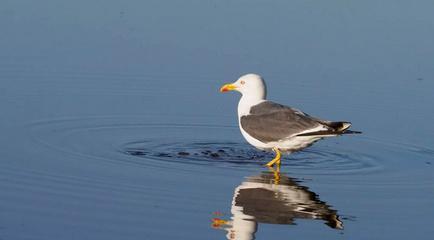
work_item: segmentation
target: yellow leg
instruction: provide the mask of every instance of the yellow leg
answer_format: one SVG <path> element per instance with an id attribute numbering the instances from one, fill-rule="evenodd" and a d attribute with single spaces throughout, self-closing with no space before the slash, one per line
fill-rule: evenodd
<path id="1" fill-rule="evenodd" d="M 275 158 L 266 164 L 266 166 L 270 167 L 274 165 L 275 164 L 279 167 L 280 167 L 281 153 L 277 147 L 274 147 L 273 150 L 276 154 Z"/>

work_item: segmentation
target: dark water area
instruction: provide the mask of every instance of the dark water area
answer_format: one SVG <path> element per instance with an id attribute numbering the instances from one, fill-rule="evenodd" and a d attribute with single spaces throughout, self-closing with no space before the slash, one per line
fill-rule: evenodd
<path id="1" fill-rule="evenodd" d="M 291 239 L 432 239 L 434 214 L 434 67 L 434 1 L 329 1 L 325 2 L 303 1 L 92 1 L 74 1 L 4 1 L 0 3 L 0 145 L 0 239 Z M 269 99 L 298 108 L 312 115 L 333 120 L 348 120 L 364 134 L 325 139 L 304 150 L 284 157 L 279 174 L 263 166 L 274 154 L 257 150 L 243 140 L 237 125 L 236 108 L 239 96 L 235 94 L 221 94 L 217 91 L 223 83 L 231 82 L 247 72 L 259 73 L 267 82 Z"/>

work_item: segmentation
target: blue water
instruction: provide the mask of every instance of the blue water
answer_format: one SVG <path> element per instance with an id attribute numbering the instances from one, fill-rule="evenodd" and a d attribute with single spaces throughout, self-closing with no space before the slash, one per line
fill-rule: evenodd
<path id="1" fill-rule="evenodd" d="M 79 0 L 66 2 L 52 1 L 3 1 L 0 5 L 0 145 L 0 239 L 226 239 L 290 239 L 430 239 L 433 233 L 434 166 L 433 109 L 434 69 L 431 64 L 434 54 L 434 1 L 380 1 L 347 2 L 281 1 L 97 1 L 91 2 Z M 237 94 L 221 94 L 217 91 L 223 83 L 231 82 L 249 71 L 261 74 L 268 83 L 268 98 L 326 119 L 352 121 L 354 130 L 361 130 L 363 134 L 326 139 L 303 151 L 284 157 L 280 175 L 262 166 L 274 156 L 254 149 L 246 143 L 239 132 L 236 116 Z"/>

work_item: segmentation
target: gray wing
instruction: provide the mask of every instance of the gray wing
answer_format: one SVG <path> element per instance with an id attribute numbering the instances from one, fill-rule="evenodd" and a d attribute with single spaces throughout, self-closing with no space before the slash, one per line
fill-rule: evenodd
<path id="1" fill-rule="evenodd" d="M 300 133 L 310 129 L 314 129 L 323 125 L 325 131 L 329 129 L 325 124 L 314 118 L 304 113 L 299 110 L 269 101 L 267 101 L 252 107 L 249 115 L 242 116 L 240 120 L 241 126 L 248 134 L 262 142 L 268 142 L 277 141 Z"/>

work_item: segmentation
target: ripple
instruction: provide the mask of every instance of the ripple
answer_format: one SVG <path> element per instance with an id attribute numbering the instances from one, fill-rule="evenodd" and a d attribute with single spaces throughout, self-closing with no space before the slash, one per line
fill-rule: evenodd
<path id="1" fill-rule="evenodd" d="M 66 119 L 33 123 L 29 126 L 33 139 L 51 149 L 70 156 L 63 161 L 79 161 L 94 162 L 99 165 L 106 164 L 170 170 L 206 174 L 229 174 L 226 170 L 247 172 L 264 168 L 264 164 L 273 158 L 273 153 L 256 150 L 242 139 L 237 127 L 222 125 L 217 123 L 203 124 L 198 117 L 195 124 L 190 117 L 178 118 L 176 123 L 172 122 L 162 123 L 161 119 L 170 119 L 163 116 L 136 116 L 118 117 L 107 116 L 103 117 Z M 282 158 L 282 170 L 294 176 L 310 179 L 314 176 L 323 176 L 321 183 L 334 183 L 343 185 L 404 186 L 433 185 L 433 169 L 434 151 L 429 148 L 402 143 L 392 143 L 362 135 L 332 138 L 324 140 L 304 150 Z M 216 171 L 217 168 L 226 171 Z"/>
<path id="2" fill-rule="evenodd" d="M 127 143 L 121 147 L 123 153 L 145 159 L 152 159 L 162 161 L 178 162 L 184 164 L 193 164 L 214 165 L 239 168 L 245 168 L 255 166 L 262 166 L 274 157 L 274 153 L 257 150 L 245 143 L 229 142 L 191 142 L 187 141 L 183 142 L 167 142 L 157 143 L 150 140 L 145 140 Z M 282 166 L 290 169 L 295 172 L 301 173 L 320 174 L 347 174 L 359 172 L 368 172 L 377 171 L 383 168 L 375 161 L 374 157 L 366 154 L 354 152 L 335 152 L 331 149 L 324 147 L 313 147 L 313 148 L 287 156 L 283 155 Z"/>
<path id="3" fill-rule="evenodd" d="M 161 119 L 161 116 L 148 117 L 129 117 L 125 118 L 111 117 L 103 117 L 68 119 L 63 119 L 34 123 L 30 125 L 32 135 L 34 139 L 52 149 L 76 156 L 81 160 L 92 161 L 100 161 L 112 164 L 131 164 L 144 167 L 160 167 L 180 169 L 188 169 L 192 171 L 202 171 L 199 169 L 194 170 L 190 166 L 213 167 L 247 170 L 262 168 L 264 164 L 273 158 L 273 153 L 256 150 L 241 139 L 238 127 L 213 124 L 192 123 L 191 119 L 174 123 L 162 123 L 155 119 Z M 357 136 L 356 138 L 341 138 L 333 140 L 329 139 L 303 151 L 284 157 L 282 167 L 298 174 L 327 175 L 367 174 L 382 171 L 384 167 L 380 159 L 374 154 L 368 154 L 358 148 L 351 147 L 355 144 L 364 145 L 366 140 Z M 345 143 L 350 139 L 352 146 Z M 331 146 L 323 143 L 336 143 Z M 228 139 L 237 139 L 237 141 L 228 141 Z"/>

